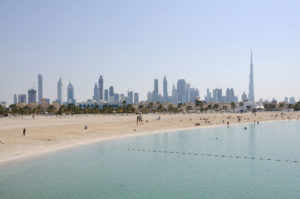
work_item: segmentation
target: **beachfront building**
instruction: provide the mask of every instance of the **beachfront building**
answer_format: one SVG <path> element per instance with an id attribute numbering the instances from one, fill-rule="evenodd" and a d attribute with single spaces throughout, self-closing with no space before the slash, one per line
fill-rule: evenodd
<path id="1" fill-rule="evenodd" d="M 28 90 L 28 104 L 35 103 L 37 102 L 36 97 L 37 97 L 36 94 L 36 90 L 32 89 Z"/>
<path id="2" fill-rule="evenodd" d="M 43 94 L 43 79 L 41 74 L 38 74 L 38 103 L 40 104 L 42 102 Z"/>
<path id="3" fill-rule="evenodd" d="M 166 76 L 164 76 L 163 83 L 163 102 L 168 102 L 168 89 Z"/>
<path id="4" fill-rule="evenodd" d="M 99 100 L 103 100 L 102 101 L 104 100 L 103 95 L 104 81 L 102 75 L 100 75 L 100 77 L 98 81 L 98 90 Z"/>
<path id="5" fill-rule="evenodd" d="M 74 98 L 74 88 L 72 84 L 70 83 L 69 82 L 67 89 L 67 103 L 70 104 L 75 104 L 76 102 Z"/>

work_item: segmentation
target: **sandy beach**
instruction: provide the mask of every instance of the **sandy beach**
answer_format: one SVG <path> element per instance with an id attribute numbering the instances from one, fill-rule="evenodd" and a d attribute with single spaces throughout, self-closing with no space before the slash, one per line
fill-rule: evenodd
<path id="1" fill-rule="evenodd" d="M 69 147 L 81 145 L 102 140 L 130 136 L 168 131 L 191 128 L 201 128 L 210 126 L 223 125 L 241 123 L 252 123 L 259 121 L 261 125 L 264 121 L 283 120 L 294 120 L 299 118 L 299 112 L 284 113 L 282 118 L 280 112 L 260 112 L 255 115 L 251 113 L 241 114 L 235 113 L 187 114 L 149 114 L 143 115 L 143 122 L 137 126 L 136 115 L 84 115 L 62 116 L 35 116 L 34 120 L 31 116 L 4 118 L 0 119 L 0 163 L 4 163 L 13 160 L 35 156 Z M 26 136 L 21 135 L 23 128 L 26 128 Z M 241 118 L 240 122 L 237 117 Z"/>

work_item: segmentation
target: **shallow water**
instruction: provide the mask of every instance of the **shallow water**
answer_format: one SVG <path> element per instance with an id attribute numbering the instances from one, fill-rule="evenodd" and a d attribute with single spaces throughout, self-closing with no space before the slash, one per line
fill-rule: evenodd
<path id="1" fill-rule="evenodd" d="M 265 199 L 284 198 L 295 199 L 300 197 L 300 121 L 285 122 L 268 122 L 257 125 L 252 124 L 231 126 L 230 128 L 222 127 L 199 129 L 124 138 L 100 142 L 48 154 L 38 158 L 10 163 L 0 167 L 0 198 L 73 198 L 123 198 L 133 199 L 150 198 L 178 199 L 187 198 L 220 198 L 224 199 L 245 198 L 261 198 Z M 247 131 L 243 127 L 247 125 Z"/>

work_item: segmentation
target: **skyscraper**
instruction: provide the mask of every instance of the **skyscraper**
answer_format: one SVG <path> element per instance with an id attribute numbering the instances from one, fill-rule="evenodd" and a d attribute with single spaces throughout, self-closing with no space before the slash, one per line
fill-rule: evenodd
<path id="1" fill-rule="evenodd" d="M 28 90 L 28 104 L 34 103 L 38 102 L 36 100 L 36 90 L 32 89 Z"/>
<path id="2" fill-rule="evenodd" d="M 69 82 L 67 89 L 67 103 L 71 104 L 75 104 L 74 93 L 74 88 L 72 84 L 70 83 Z"/>
<path id="3" fill-rule="evenodd" d="M 14 104 L 17 104 L 17 96 L 18 95 L 14 94 Z"/>
<path id="4" fill-rule="evenodd" d="M 139 94 L 138 93 L 134 93 L 134 104 L 138 104 L 139 102 Z"/>
<path id="5" fill-rule="evenodd" d="M 128 104 L 133 104 L 133 91 L 128 91 L 128 94 L 126 102 Z"/>
<path id="6" fill-rule="evenodd" d="M 114 88 L 115 87 L 111 86 L 109 88 L 109 94 L 110 98 L 112 96 L 114 96 Z"/>
<path id="7" fill-rule="evenodd" d="M 217 88 L 213 90 L 213 102 L 219 103 L 223 103 L 222 89 L 219 89 Z"/>
<path id="8" fill-rule="evenodd" d="M 212 101 L 211 93 L 207 87 L 207 93 L 205 99 L 206 102 L 209 103 Z"/>
<path id="9" fill-rule="evenodd" d="M 26 98 L 26 94 L 19 94 L 18 97 L 18 103 L 26 103 L 27 102 Z"/>
<path id="10" fill-rule="evenodd" d="M 242 97 L 242 102 L 244 102 L 248 101 L 248 98 L 245 92 L 243 92 Z"/>
<path id="11" fill-rule="evenodd" d="M 187 103 L 191 102 L 191 85 L 189 84 L 187 84 L 186 89 L 186 101 Z"/>
<path id="12" fill-rule="evenodd" d="M 154 79 L 154 86 L 153 97 L 153 101 L 156 102 L 159 100 L 158 97 L 158 79 Z"/>
<path id="13" fill-rule="evenodd" d="M 93 98 L 96 102 L 97 101 L 99 100 L 98 89 L 97 83 L 95 83 L 94 88 L 94 94 Z"/>
<path id="14" fill-rule="evenodd" d="M 164 76 L 163 83 L 163 96 L 164 102 L 168 102 L 168 94 L 167 81 L 166 76 Z"/>
<path id="15" fill-rule="evenodd" d="M 104 84 L 102 75 L 101 75 L 98 82 L 98 86 L 99 92 L 98 91 L 99 99 L 100 100 L 104 100 L 103 95 L 103 88 Z"/>
<path id="16" fill-rule="evenodd" d="M 249 83 L 249 90 L 248 101 L 253 103 L 255 102 L 254 95 L 254 88 L 253 73 L 253 65 L 252 50 L 251 53 L 251 57 L 250 68 Z"/>
<path id="17" fill-rule="evenodd" d="M 173 104 L 177 104 L 178 102 L 177 90 L 176 89 L 174 84 L 173 83 L 172 94 L 172 102 Z"/>
<path id="18" fill-rule="evenodd" d="M 186 100 L 186 81 L 183 79 L 179 79 L 177 82 L 177 91 L 178 103 L 184 103 L 188 102 Z"/>
<path id="19" fill-rule="evenodd" d="M 58 102 L 61 106 L 62 102 L 62 88 L 63 84 L 62 83 L 62 79 L 60 78 L 57 84 L 57 104 Z"/>
<path id="20" fill-rule="evenodd" d="M 38 74 L 38 103 L 40 104 L 42 102 L 43 94 L 43 79 L 41 74 Z"/>
<path id="21" fill-rule="evenodd" d="M 105 89 L 104 92 L 104 101 L 108 102 L 109 96 L 109 94 L 108 89 Z"/>

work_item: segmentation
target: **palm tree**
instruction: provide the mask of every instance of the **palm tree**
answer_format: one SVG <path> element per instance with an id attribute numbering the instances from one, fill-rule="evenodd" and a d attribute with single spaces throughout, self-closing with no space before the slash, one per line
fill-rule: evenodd
<path id="1" fill-rule="evenodd" d="M 212 109 L 212 105 L 210 103 L 207 107 L 208 110 Z"/>
<path id="2" fill-rule="evenodd" d="M 214 104 L 213 107 L 213 108 L 217 113 L 219 106 L 219 104 Z"/>
<path id="3" fill-rule="evenodd" d="M 242 103 L 241 101 L 239 104 L 239 107 L 243 107 L 244 105 L 243 101 Z"/>
<path id="4" fill-rule="evenodd" d="M 284 103 L 280 103 L 279 106 L 280 109 L 283 109 L 284 107 Z"/>
<path id="5" fill-rule="evenodd" d="M 236 106 L 237 105 L 233 102 L 231 102 L 230 106 L 231 104 L 231 108 L 234 112 L 234 110 Z"/>

